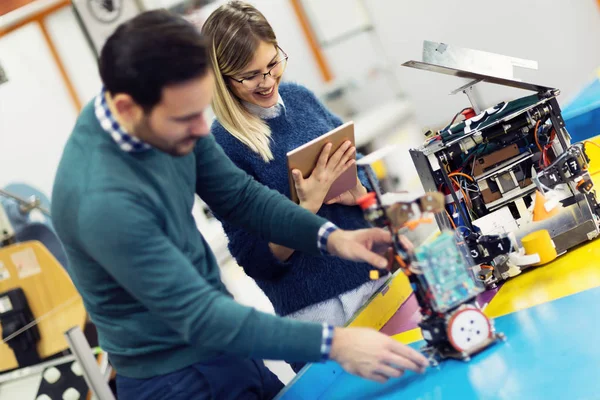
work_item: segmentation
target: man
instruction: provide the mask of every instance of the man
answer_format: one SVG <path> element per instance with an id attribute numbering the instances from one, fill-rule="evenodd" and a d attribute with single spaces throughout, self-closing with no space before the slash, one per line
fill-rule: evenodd
<path id="1" fill-rule="evenodd" d="M 198 231 L 191 213 L 195 192 L 220 216 L 271 241 L 303 251 L 328 254 L 384 267 L 387 261 L 371 250 L 378 244 L 388 245 L 391 237 L 382 230 L 342 231 L 261 185 L 235 167 L 213 140 L 203 113 L 212 96 L 214 78 L 209 71 L 205 43 L 195 28 L 184 20 L 161 10 L 143 14 L 120 26 L 104 45 L 99 62 L 104 91 L 83 109 L 62 156 L 53 191 L 52 209 L 54 224 L 69 257 L 68 270 L 99 333 L 100 342 L 118 373 L 117 384 L 119 396 L 126 399 L 272 398 L 283 385 L 259 360 L 266 359 L 313 362 L 332 358 L 350 372 L 379 382 L 402 374 L 405 369 L 422 372 L 428 362 L 422 355 L 373 330 L 336 328 L 275 317 L 235 303 L 220 280 L 218 266 L 209 246 Z"/>

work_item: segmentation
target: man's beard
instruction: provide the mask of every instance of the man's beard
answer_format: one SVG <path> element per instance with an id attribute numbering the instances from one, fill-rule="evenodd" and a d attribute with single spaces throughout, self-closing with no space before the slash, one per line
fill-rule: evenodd
<path id="1" fill-rule="evenodd" d="M 140 123 L 134 126 L 134 135 L 139 139 L 156 149 L 175 157 L 179 157 L 184 156 L 190 153 L 189 151 L 185 153 L 180 152 L 178 149 L 177 143 L 170 144 L 165 142 L 160 139 L 158 134 L 151 128 L 148 117 L 144 117 L 140 122 Z"/>

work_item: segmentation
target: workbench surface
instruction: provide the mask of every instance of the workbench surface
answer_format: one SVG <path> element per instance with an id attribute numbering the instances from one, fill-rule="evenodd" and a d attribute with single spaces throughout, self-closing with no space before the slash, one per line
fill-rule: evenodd
<path id="1" fill-rule="evenodd" d="M 600 327 L 600 238 L 570 251 L 551 263 L 528 271 L 505 283 L 485 308 L 485 313 L 494 319 L 496 330 L 506 335 L 506 342 L 499 342 L 476 356 L 469 362 L 451 360 L 442 362 L 438 367 L 430 367 L 423 376 L 410 372 L 385 384 L 375 383 L 347 374 L 334 362 L 312 365 L 302 371 L 280 394 L 279 399 L 416 399 L 431 400 L 454 399 L 570 399 L 600 399 L 600 348 L 597 337 Z M 415 329 L 394 337 L 418 349 L 424 345 L 419 330 Z"/>

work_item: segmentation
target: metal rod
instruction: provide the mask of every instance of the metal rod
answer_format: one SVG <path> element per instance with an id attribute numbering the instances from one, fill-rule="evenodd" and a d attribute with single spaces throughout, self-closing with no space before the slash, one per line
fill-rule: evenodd
<path id="1" fill-rule="evenodd" d="M 556 98 L 555 97 L 549 100 L 550 110 L 550 118 L 553 126 L 556 131 L 560 143 L 562 147 L 562 151 L 566 152 L 569 146 L 569 143 L 567 143 L 567 137 L 570 142 L 570 136 L 566 130 L 564 120 L 562 119 L 560 107 Z"/>
<path id="2" fill-rule="evenodd" d="M 100 369 L 91 349 L 83 333 L 79 327 L 75 326 L 64 333 L 73 354 L 83 369 L 83 374 L 86 382 L 89 388 L 98 400 L 116 400 Z"/>
<path id="3" fill-rule="evenodd" d="M 71 361 L 75 361 L 75 357 L 72 355 L 68 355 L 57 359 L 27 367 L 16 370 L 0 375 L 0 384 L 7 382 L 16 380 L 24 378 L 38 373 L 42 373 L 46 369 L 55 366 L 64 364 Z"/>
<path id="4" fill-rule="evenodd" d="M 32 209 L 37 209 L 48 216 L 50 216 L 50 211 L 36 202 L 36 200 L 32 201 L 27 200 L 13 194 L 2 189 L 0 189 L 0 196 L 4 196 L 4 197 L 12 199 L 16 201 L 23 207 L 27 209 L 31 208 Z M 30 211 L 32 210 L 27 210 Z"/>
<path id="5" fill-rule="evenodd" d="M 480 105 L 476 95 L 473 90 L 475 90 L 474 85 L 468 87 L 463 90 L 472 106 L 474 111 L 477 115 L 481 113 L 482 109 L 482 106 Z"/>

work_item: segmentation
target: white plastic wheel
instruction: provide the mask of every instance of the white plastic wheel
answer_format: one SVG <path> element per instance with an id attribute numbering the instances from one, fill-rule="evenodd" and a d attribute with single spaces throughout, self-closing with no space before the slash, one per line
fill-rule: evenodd
<path id="1" fill-rule="evenodd" d="M 458 311 L 452 316 L 448 324 L 448 337 L 450 342 L 455 349 L 460 352 L 467 351 L 476 346 L 482 343 L 492 336 L 492 332 L 491 323 L 487 317 L 478 308 L 470 307 Z"/>

